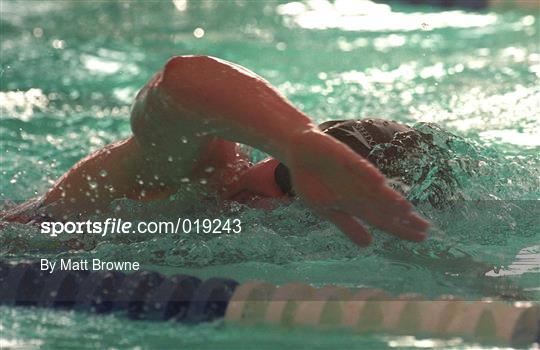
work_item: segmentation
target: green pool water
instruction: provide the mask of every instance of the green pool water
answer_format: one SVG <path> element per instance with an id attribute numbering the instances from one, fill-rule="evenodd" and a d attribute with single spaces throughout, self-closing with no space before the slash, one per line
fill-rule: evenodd
<path id="1" fill-rule="evenodd" d="M 124 201 L 121 216 L 129 219 L 152 220 L 181 217 L 240 218 L 244 223 L 244 232 L 234 235 L 140 235 L 81 238 L 92 251 L 70 251 L 66 246 L 67 237 L 49 238 L 33 227 L 9 223 L 0 233 L 0 259 L 7 260 L 93 256 L 107 260 L 130 260 L 136 257 L 144 267 L 168 274 L 187 273 L 202 277 L 222 276 L 240 280 L 261 279 L 278 284 L 297 280 L 317 286 L 332 284 L 354 288 L 366 286 L 384 289 L 392 293 L 416 292 L 431 297 L 446 293 L 473 300 L 487 295 L 540 300 L 540 253 L 539 236 L 540 56 L 538 15 L 513 10 L 472 12 L 426 7 L 365 3 L 316 1 L 297 3 L 263 1 L 176 2 L 51 2 L 5 1 L 1 2 L 0 197 L 5 207 L 44 193 L 63 172 L 90 152 L 130 134 L 129 107 L 136 92 L 172 55 L 207 54 L 238 63 L 262 75 L 316 121 L 380 116 L 406 123 L 433 135 L 444 156 L 441 161 L 426 158 L 423 165 L 408 164 L 416 182 L 404 192 L 435 225 L 427 241 L 419 245 L 398 241 L 378 231 L 373 246 L 359 250 L 330 224 L 314 216 L 300 202 L 269 212 L 233 205 L 226 210 L 185 190 L 165 201 L 143 205 Z M 223 349 L 281 348 L 362 349 L 391 348 L 462 348 L 479 346 L 462 340 L 417 339 L 413 336 L 357 335 L 343 331 L 282 330 L 265 327 L 244 328 L 225 325 L 220 321 L 196 326 L 128 320 L 115 316 L 97 316 L 72 312 L 0 307 L 0 344 L 1 348 L 90 349 L 210 348 Z M 448 190 L 451 201 L 435 208 L 426 201 L 430 194 Z M 452 171 L 452 182 L 441 181 L 436 170 L 446 167 Z M 415 176 L 426 167 L 436 169 L 423 177 Z"/>

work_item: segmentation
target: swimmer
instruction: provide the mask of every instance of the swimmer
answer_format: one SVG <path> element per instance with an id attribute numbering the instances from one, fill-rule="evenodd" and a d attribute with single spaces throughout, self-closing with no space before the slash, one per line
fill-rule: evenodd
<path id="1" fill-rule="evenodd" d="M 258 198 L 282 198 L 298 196 L 316 213 L 332 222 L 354 242 L 361 246 L 368 246 L 372 239 L 362 223 L 367 223 L 403 239 L 421 242 L 425 237 L 429 223 L 414 213 L 412 205 L 387 185 L 385 176 L 365 158 L 376 144 L 390 142 L 413 131 L 407 126 L 379 119 L 339 121 L 330 121 L 317 126 L 265 80 L 242 66 L 209 56 L 178 56 L 170 59 L 138 93 L 131 111 L 132 136 L 98 150 L 80 161 L 64 174 L 43 197 L 23 204 L 4 213 L 2 220 L 24 222 L 36 221 L 35 214 L 39 208 L 47 219 L 64 220 L 75 217 L 79 219 L 97 213 L 107 213 L 113 200 L 124 198 L 140 201 L 164 199 L 175 193 L 188 182 L 200 183 L 224 200 L 248 201 Z M 273 156 L 252 166 L 238 144 L 249 145 Z"/>

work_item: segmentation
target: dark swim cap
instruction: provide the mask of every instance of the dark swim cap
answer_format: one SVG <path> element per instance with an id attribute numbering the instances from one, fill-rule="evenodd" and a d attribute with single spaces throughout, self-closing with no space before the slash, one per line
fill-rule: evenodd
<path id="1" fill-rule="evenodd" d="M 368 156 L 375 146 L 381 144 L 390 143 L 398 133 L 415 131 L 414 129 L 399 123 L 382 119 L 362 119 L 358 120 L 344 120 L 328 121 L 319 125 L 320 130 L 332 136 L 338 140 L 344 143 L 358 154 L 367 159 L 370 160 Z M 281 162 L 276 168 L 274 174 L 276 183 L 283 193 L 294 196 L 294 192 L 292 188 L 290 173 L 287 167 Z"/>

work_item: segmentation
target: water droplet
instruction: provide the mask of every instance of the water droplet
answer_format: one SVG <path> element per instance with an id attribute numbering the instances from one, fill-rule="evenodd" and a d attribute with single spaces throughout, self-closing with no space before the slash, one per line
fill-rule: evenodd
<path id="1" fill-rule="evenodd" d="M 144 183 L 144 181 L 142 180 L 138 180 L 138 184 L 143 185 Z"/>
<path id="2" fill-rule="evenodd" d="M 189 178 L 185 177 L 180 180 L 181 182 L 186 183 L 190 181 Z"/>
<path id="3" fill-rule="evenodd" d="M 207 184 L 207 180 L 206 179 L 202 179 L 201 178 L 200 183 L 204 185 Z"/>
<path id="4" fill-rule="evenodd" d="M 33 33 L 34 37 L 39 38 L 43 36 L 43 29 L 39 27 L 37 27 L 33 29 Z"/>
<path id="5" fill-rule="evenodd" d="M 64 49 L 65 45 L 65 41 L 64 40 L 54 39 L 52 43 L 53 48 L 58 49 Z"/>
<path id="6" fill-rule="evenodd" d="M 188 141 L 186 137 L 184 136 L 181 137 L 181 142 L 185 144 L 189 142 Z"/>
<path id="7" fill-rule="evenodd" d="M 93 181 L 91 181 L 90 180 L 89 185 L 91 189 L 96 189 L 98 186 L 97 182 Z"/>
<path id="8" fill-rule="evenodd" d="M 103 170 L 100 171 L 99 175 L 102 177 L 106 177 L 108 175 L 107 171 L 103 169 Z"/>
<path id="9" fill-rule="evenodd" d="M 199 27 L 197 28 L 193 31 L 193 35 L 197 38 L 202 38 L 205 34 L 205 33 L 204 29 L 203 29 Z"/>
<path id="10" fill-rule="evenodd" d="M 173 158 L 174 157 L 170 156 L 166 159 L 170 162 L 173 162 Z"/>
<path id="11" fill-rule="evenodd" d="M 215 169 L 214 167 L 210 166 L 206 168 L 205 167 L 205 172 L 210 173 L 212 173 Z"/>

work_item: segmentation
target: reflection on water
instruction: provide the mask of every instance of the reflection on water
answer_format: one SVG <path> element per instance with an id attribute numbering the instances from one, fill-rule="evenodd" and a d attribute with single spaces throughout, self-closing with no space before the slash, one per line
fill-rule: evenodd
<path id="1" fill-rule="evenodd" d="M 483 27 L 497 23 L 497 17 L 496 13 L 482 14 L 476 14 L 459 11 L 447 11 L 436 13 L 423 13 L 419 12 L 407 13 L 393 11 L 389 5 L 383 4 L 378 4 L 368 0 L 337 0 L 333 2 L 325 0 L 308 0 L 304 2 L 291 2 L 277 7 L 277 13 L 292 19 L 292 23 L 306 29 L 339 29 L 347 31 L 401 31 L 432 30 L 442 28 L 464 28 Z"/>
<path id="2" fill-rule="evenodd" d="M 521 249 L 518 253 L 513 262 L 506 267 L 499 269 L 490 271 L 485 275 L 494 277 L 501 276 L 518 275 L 526 273 L 540 273 L 540 246 L 536 245 L 537 246 L 533 246 Z"/>

